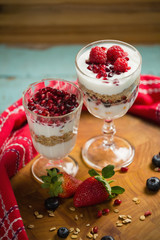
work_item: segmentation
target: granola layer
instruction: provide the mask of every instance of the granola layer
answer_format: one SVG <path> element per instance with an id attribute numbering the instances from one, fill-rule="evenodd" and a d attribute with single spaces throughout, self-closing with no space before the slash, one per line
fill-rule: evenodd
<path id="1" fill-rule="evenodd" d="M 140 77 L 138 77 L 131 86 L 121 92 L 122 93 L 110 95 L 102 94 L 97 93 L 92 90 L 88 89 L 83 85 L 79 82 L 79 85 L 83 92 L 88 95 L 91 99 L 96 99 L 94 98 L 101 100 L 103 102 L 107 102 L 109 101 L 113 103 L 116 103 L 126 99 L 132 92 L 137 86 L 139 83 L 139 81 Z"/>
<path id="2" fill-rule="evenodd" d="M 55 146 L 57 144 L 63 143 L 68 141 L 74 137 L 76 135 L 71 131 L 70 131 L 60 136 L 53 136 L 47 137 L 43 135 L 36 135 L 32 130 L 31 134 L 35 141 L 43 145 L 48 146 Z"/>

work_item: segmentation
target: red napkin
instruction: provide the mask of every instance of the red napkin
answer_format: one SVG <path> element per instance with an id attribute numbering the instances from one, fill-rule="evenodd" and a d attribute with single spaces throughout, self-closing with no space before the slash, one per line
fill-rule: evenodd
<path id="1" fill-rule="evenodd" d="M 138 96 L 135 102 L 131 108 L 130 108 L 129 112 L 141 117 L 145 119 L 151 120 L 155 122 L 160 124 L 160 77 L 149 75 L 143 75 L 142 74 L 140 83 Z"/>
<path id="2" fill-rule="evenodd" d="M 28 239 L 19 210 L 10 182 L 10 178 L 16 174 L 18 170 L 25 166 L 30 160 L 32 160 L 37 153 L 32 144 L 31 138 L 26 118 L 22 104 L 22 99 L 21 99 L 11 106 L 0 115 L 0 239 L 3 240 L 13 239 L 26 240 Z M 129 112 L 137 115 L 141 117 L 155 121 L 156 123 L 160 123 L 160 77 L 144 75 L 141 78 L 139 93 L 136 101 L 132 107 Z"/>
<path id="3" fill-rule="evenodd" d="M 31 138 L 28 126 L 26 123 L 26 118 L 22 104 L 22 98 L 6 110 L 0 115 L 0 239 L 2 240 L 15 239 L 24 240 L 28 239 L 19 210 L 13 191 L 11 186 L 10 179 L 13 176 L 32 159 L 37 154 L 32 144 Z"/>

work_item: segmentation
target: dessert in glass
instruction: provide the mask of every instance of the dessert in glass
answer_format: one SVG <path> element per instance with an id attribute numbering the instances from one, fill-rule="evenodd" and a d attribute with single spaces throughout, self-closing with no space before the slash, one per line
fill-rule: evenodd
<path id="1" fill-rule="evenodd" d="M 29 126 L 34 147 L 40 154 L 36 161 L 35 160 L 32 166 L 32 171 L 33 175 L 38 181 L 42 182 L 40 176 L 47 174 L 46 169 L 57 168 L 61 171 L 64 171 L 73 176 L 75 176 L 78 170 L 78 164 L 72 157 L 68 155 L 72 150 L 75 145 L 82 105 L 83 103 L 83 95 L 80 89 L 73 83 L 65 80 L 59 79 L 45 79 L 43 80 L 32 84 L 23 92 L 23 104 L 26 114 Z"/>
<path id="2" fill-rule="evenodd" d="M 113 120 L 121 117 L 127 112 L 134 102 L 137 97 L 141 70 L 141 62 L 142 62 L 140 53 L 132 46 L 124 42 L 116 40 L 101 40 L 89 44 L 79 51 L 76 57 L 76 68 L 78 79 L 78 83 L 83 92 L 85 104 L 90 113 L 96 117 L 104 120 L 104 124 L 102 129 L 103 135 L 92 138 L 87 141 L 83 147 L 82 152 L 82 156 L 85 163 L 89 166 L 97 170 L 102 170 L 102 168 L 109 164 L 113 164 L 116 170 L 126 166 L 128 166 L 133 160 L 135 150 L 133 146 L 126 140 L 115 135 L 116 130 L 114 125 Z"/>

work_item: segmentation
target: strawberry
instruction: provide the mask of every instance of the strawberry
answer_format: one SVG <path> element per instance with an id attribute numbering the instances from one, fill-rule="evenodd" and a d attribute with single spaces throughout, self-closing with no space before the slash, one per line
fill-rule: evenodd
<path id="1" fill-rule="evenodd" d="M 47 168 L 47 176 L 41 176 L 42 182 L 43 180 L 42 188 L 47 188 L 49 189 L 49 193 L 51 196 L 52 197 L 57 196 L 61 198 L 68 198 L 74 195 L 75 192 L 77 188 L 81 183 L 82 181 L 64 172 L 57 172 L 55 167 L 51 170 L 48 170 Z"/>
<path id="2" fill-rule="evenodd" d="M 116 196 L 116 194 L 120 194 L 124 192 L 124 189 L 118 186 L 111 187 L 110 184 L 113 180 L 108 181 L 104 178 L 109 178 L 113 176 L 115 172 L 114 171 L 114 167 L 113 165 L 109 165 L 102 169 L 102 176 L 97 172 L 93 169 L 89 170 L 90 177 L 85 180 L 80 184 L 75 193 L 73 201 L 75 207 L 80 207 L 89 206 L 93 205 L 98 204 Z"/>
<path id="3" fill-rule="evenodd" d="M 104 48 L 97 46 L 95 47 L 93 47 L 90 52 L 89 58 L 89 62 L 91 63 L 100 64 L 105 64 L 107 59 L 106 52 L 104 49 Z"/>
<path id="4" fill-rule="evenodd" d="M 116 58 L 122 57 L 120 58 L 127 56 L 127 52 L 126 54 L 123 49 L 119 46 L 118 45 L 114 45 L 108 49 L 107 54 L 107 59 L 112 62 L 114 62 L 118 59 Z"/>
<path id="5" fill-rule="evenodd" d="M 128 63 L 126 59 L 122 58 L 117 58 L 117 59 L 114 64 L 114 70 L 117 72 L 126 72 L 128 69 Z"/>
<path id="6" fill-rule="evenodd" d="M 63 171 L 62 176 L 60 179 L 62 180 L 62 186 L 61 184 L 63 191 L 61 194 L 60 192 L 58 196 L 62 198 L 67 198 L 74 195 L 75 192 L 77 188 L 82 182 L 81 180 L 77 179 L 74 177 L 64 172 Z"/>

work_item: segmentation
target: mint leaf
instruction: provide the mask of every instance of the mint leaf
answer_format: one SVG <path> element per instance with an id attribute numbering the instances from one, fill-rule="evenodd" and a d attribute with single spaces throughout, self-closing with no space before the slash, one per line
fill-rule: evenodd
<path id="1" fill-rule="evenodd" d="M 115 194 L 122 194 L 125 190 L 125 189 L 119 186 L 115 186 L 111 187 L 111 192 Z"/>
<path id="2" fill-rule="evenodd" d="M 46 170 L 48 175 L 41 176 L 41 178 L 43 182 L 41 186 L 43 187 L 41 188 L 48 188 L 49 190 L 50 197 L 51 196 L 58 196 L 58 194 L 63 192 L 62 184 L 63 178 L 63 174 L 58 173 L 58 175 L 56 169 L 51 170 L 47 169 Z"/>
<path id="3" fill-rule="evenodd" d="M 91 168 L 88 172 L 90 176 L 96 176 L 100 175 L 96 170 L 92 169 Z"/>
<path id="4" fill-rule="evenodd" d="M 47 169 L 46 170 L 50 177 L 53 177 L 57 175 L 57 173 L 56 169 L 51 170 Z"/>
<path id="5" fill-rule="evenodd" d="M 115 173 L 114 169 L 114 165 L 108 165 L 102 169 L 102 176 L 105 178 L 111 178 Z"/>
<path id="6" fill-rule="evenodd" d="M 50 184 L 48 183 L 44 183 L 40 186 L 43 188 L 49 188 Z"/>

